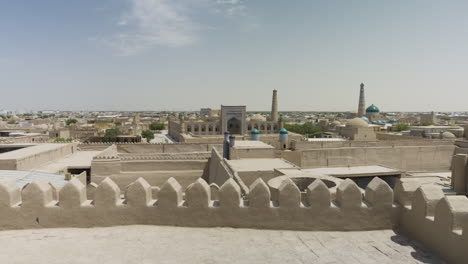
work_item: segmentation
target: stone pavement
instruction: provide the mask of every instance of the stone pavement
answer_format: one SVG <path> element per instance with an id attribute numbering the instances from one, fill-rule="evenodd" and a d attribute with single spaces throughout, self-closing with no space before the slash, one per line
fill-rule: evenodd
<path id="1" fill-rule="evenodd" d="M 370 263 L 443 263 L 420 245 L 390 230 L 359 232 L 318 232 L 238 229 L 226 228 L 193 228 L 154 226 L 121 226 L 117 227 L 80 229 L 76 228 L 0 231 L 0 263 L 36 263 L 58 264 L 89 263 L 110 264 L 123 263 L 134 264 L 155 263 Z"/>

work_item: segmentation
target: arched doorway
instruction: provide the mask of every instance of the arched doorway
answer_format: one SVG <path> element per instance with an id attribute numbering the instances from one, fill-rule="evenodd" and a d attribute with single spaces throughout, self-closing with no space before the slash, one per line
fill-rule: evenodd
<path id="1" fill-rule="evenodd" d="M 241 134 L 241 121 L 235 117 L 230 118 L 227 123 L 227 128 L 230 133 L 233 134 Z"/>

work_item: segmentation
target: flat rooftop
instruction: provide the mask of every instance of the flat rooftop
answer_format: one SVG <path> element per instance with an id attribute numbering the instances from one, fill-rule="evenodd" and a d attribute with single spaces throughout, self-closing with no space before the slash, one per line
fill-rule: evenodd
<path id="1" fill-rule="evenodd" d="M 34 169 L 34 170 L 39 172 L 54 173 L 59 173 L 67 169 L 80 168 L 90 168 L 92 163 L 93 157 L 102 152 L 103 151 L 78 151 L 62 159 L 57 160 L 46 164 Z"/>
<path id="2" fill-rule="evenodd" d="M 119 226 L 117 227 L 81 229 L 77 228 L 43 229 L 0 231 L 0 262 L 22 264 L 61 264 L 90 263 L 113 264 L 120 263 L 131 264 L 154 263 L 298 263 L 425 263 L 440 264 L 444 263 L 420 244 L 390 230 L 359 232 L 324 232 L 214 228 L 192 228 L 161 226 Z"/>
<path id="3" fill-rule="evenodd" d="M 16 183 L 18 187 L 22 188 L 27 184 L 32 182 L 36 180 L 42 180 L 46 182 L 49 182 L 53 184 L 58 187 L 64 186 L 68 181 L 65 180 L 65 176 L 61 175 L 31 171 L 26 171 L 4 170 L 0 170 L 0 182 L 12 182 Z"/>
<path id="4" fill-rule="evenodd" d="M 314 175 L 326 175 L 338 177 L 358 177 L 377 176 L 396 175 L 400 175 L 404 173 L 399 170 L 383 166 L 377 165 L 373 165 L 371 166 L 362 166 L 340 167 L 333 167 L 313 168 L 309 169 L 287 170 L 278 170 L 281 172 L 288 175 L 299 175 L 303 174 Z"/>
<path id="5" fill-rule="evenodd" d="M 233 148 L 240 149 L 274 149 L 274 147 L 261 141 L 255 141 L 243 140 L 245 141 L 240 140 L 236 140 L 235 144 Z"/>
<path id="6" fill-rule="evenodd" d="M 0 160 L 16 160 L 26 158 L 33 155 L 58 149 L 70 144 L 64 143 L 65 144 L 56 143 L 51 144 L 53 143 L 48 144 L 46 143 L 44 144 L 40 144 L 34 145 L 28 144 L 27 147 L 22 148 L 17 150 L 0 154 Z M 17 146 L 21 146 L 18 144 L 14 144 L 10 145 L 1 145 L 6 147 L 9 146 L 13 147 Z"/>
<path id="7" fill-rule="evenodd" d="M 231 160 L 227 160 L 228 165 L 235 171 L 239 172 L 248 171 L 272 171 L 278 168 L 298 168 L 295 165 L 283 159 L 279 158 L 270 159 L 266 158 L 255 158 L 251 159 L 245 159 Z"/>

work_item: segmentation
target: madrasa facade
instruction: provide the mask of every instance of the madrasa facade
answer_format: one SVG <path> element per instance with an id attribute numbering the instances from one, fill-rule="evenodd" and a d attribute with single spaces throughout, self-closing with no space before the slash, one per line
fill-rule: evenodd
<path id="1" fill-rule="evenodd" d="M 268 119 L 262 115 L 258 114 L 248 117 L 246 111 L 246 105 L 232 106 L 221 105 L 220 110 L 216 110 L 208 108 L 202 108 L 198 117 L 193 116 L 189 117 L 181 114 L 178 118 L 169 120 L 169 135 L 180 142 L 184 142 L 183 137 L 187 138 L 205 136 L 220 136 L 227 132 L 232 135 L 237 135 L 244 136 L 257 133 L 262 134 L 278 134 L 283 127 L 283 123 L 278 114 L 277 90 L 273 90 L 272 107 L 271 113 Z"/>

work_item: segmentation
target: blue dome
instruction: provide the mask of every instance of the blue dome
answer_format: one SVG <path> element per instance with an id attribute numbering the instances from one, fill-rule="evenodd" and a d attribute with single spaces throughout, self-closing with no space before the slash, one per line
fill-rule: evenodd
<path id="1" fill-rule="evenodd" d="M 361 117 L 362 120 L 369 121 L 369 119 L 368 118 L 363 116 L 364 117 Z"/>
<path id="2" fill-rule="evenodd" d="M 288 131 L 284 128 L 283 128 L 278 132 L 281 134 L 288 134 Z"/>
<path id="3" fill-rule="evenodd" d="M 373 124 L 377 124 L 378 122 L 379 121 L 374 121 L 376 120 L 372 121 Z"/>
<path id="4" fill-rule="evenodd" d="M 391 119 L 390 122 L 397 122 L 397 119 Z"/>
<path id="5" fill-rule="evenodd" d="M 367 108 L 366 111 L 368 113 L 379 113 L 380 111 L 378 107 L 373 104 Z"/>
<path id="6" fill-rule="evenodd" d="M 255 128 L 251 130 L 251 134 L 260 134 L 260 131 Z"/>

